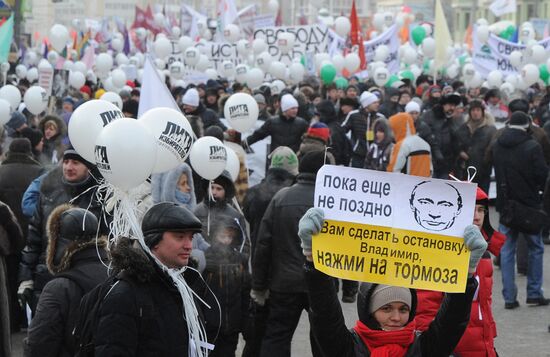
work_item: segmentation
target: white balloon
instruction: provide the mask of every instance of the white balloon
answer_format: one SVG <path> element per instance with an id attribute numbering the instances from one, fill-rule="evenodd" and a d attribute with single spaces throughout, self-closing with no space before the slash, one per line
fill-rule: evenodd
<path id="1" fill-rule="evenodd" d="M 37 62 L 39 58 L 39 56 L 33 51 L 28 51 L 25 55 L 25 63 L 28 65 L 35 65 Z"/>
<path id="2" fill-rule="evenodd" d="M 303 65 L 300 63 L 292 63 L 289 68 L 289 79 L 292 83 L 296 84 L 302 81 L 304 77 L 305 73 L 305 69 Z"/>
<path id="3" fill-rule="evenodd" d="M 235 67 L 235 76 L 237 81 L 241 83 L 245 83 L 247 79 L 247 74 L 249 70 L 248 66 L 245 64 L 239 64 L 239 65 Z"/>
<path id="4" fill-rule="evenodd" d="M 251 53 L 252 49 L 252 45 L 251 44 L 248 40 L 244 39 L 242 39 L 237 41 L 237 49 L 238 53 L 242 56 L 247 56 Z"/>
<path id="5" fill-rule="evenodd" d="M 273 61 L 270 66 L 269 71 L 270 74 L 274 77 L 281 80 L 284 80 L 286 75 L 286 67 L 282 62 L 278 61 Z"/>
<path id="6" fill-rule="evenodd" d="M 119 38 L 113 38 L 111 41 L 111 46 L 116 52 L 120 52 L 123 50 L 124 44 L 123 40 L 122 40 Z"/>
<path id="7" fill-rule="evenodd" d="M 539 78 L 539 68 L 534 64 L 527 64 L 522 68 L 521 72 L 521 76 L 527 87 L 528 87 L 536 83 Z"/>
<path id="8" fill-rule="evenodd" d="M 227 157 L 227 161 L 225 170 L 229 173 L 233 181 L 236 181 L 238 177 L 240 170 L 240 162 L 238 156 L 235 151 L 230 148 L 226 146 Z"/>
<path id="9" fill-rule="evenodd" d="M 215 69 L 211 68 L 207 68 L 205 72 L 206 76 L 210 79 L 212 79 L 214 80 L 218 78 L 218 73 Z"/>
<path id="10" fill-rule="evenodd" d="M 459 70 L 459 66 L 455 64 L 451 64 L 447 69 L 447 76 L 452 79 L 456 78 L 458 76 Z"/>
<path id="11" fill-rule="evenodd" d="M 279 4 L 277 0 L 269 0 L 268 5 L 268 9 L 270 13 L 275 14 L 278 12 L 279 8 Z"/>
<path id="12" fill-rule="evenodd" d="M 69 74 L 69 85 L 74 88 L 76 89 L 80 89 L 84 85 L 86 80 L 85 76 L 81 72 L 75 71 L 71 71 Z"/>
<path id="13" fill-rule="evenodd" d="M 425 29 L 426 33 L 426 37 L 431 36 L 432 34 L 432 26 L 430 24 L 426 23 L 425 23 L 421 25 Z"/>
<path id="14" fill-rule="evenodd" d="M 106 180 L 118 188 L 125 191 L 138 186 L 144 182 L 151 174 L 156 161 L 157 151 L 157 146 L 154 138 L 149 131 L 134 119 L 128 118 L 122 118 L 109 123 L 99 134 L 95 143 L 94 152 L 94 162 L 101 173 Z"/>
<path id="15" fill-rule="evenodd" d="M 523 54 L 519 50 L 515 50 L 511 52 L 509 56 L 510 63 L 515 67 L 520 67 L 523 61 Z"/>
<path id="16" fill-rule="evenodd" d="M 283 54 L 287 54 L 293 49 L 296 37 L 295 34 L 288 32 L 281 32 L 278 34 L 277 45 L 277 46 Z"/>
<path id="17" fill-rule="evenodd" d="M 44 59 L 43 59 L 39 62 L 38 66 L 38 70 L 46 70 L 51 69 L 53 68 L 50 62 Z"/>
<path id="18" fill-rule="evenodd" d="M 47 55 L 47 62 L 48 62 L 53 65 L 55 65 L 57 62 L 59 57 L 58 53 L 54 51 L 49 51 Z"/>
<path id="19" fill-rule="evenodd" d="M 476 25 L 479 26 L 488 26 L 488 21 L 484 18 L 480 18 L 476 21 Z"/>
<path id="20" fill-rule="evenodd" d="M 376 48 L 374 58 L 375 61 L 380 61 L 385 62 L 386 59 L 390 53 L 389 47 L 385 45 L 381 45 Z"/>
<path id="21" fill-rule="evenodd" d="M 373 20 L 373 24 L 376 29 L 376 30 L 381 31 L 383 30 L 385 23 L 384 13 L 376 13 L 374 16 Z"/>
<path id="22" fill-rule="evenodd" d="M 408 46 L 403 50 L 402 61 L 405 63 L 411 65 L 416 62 L 417 58 L 417 51 L 413 48 L 409 46 Z"/>
<path id="23" fill-rule="evenodd" d="M 271 83 L 271 91 L 272 95 L 277 95 L 281 93 L 286 87 L 286 85 L 283 81 L 279 80 L 276 80 Z"/>
<path id="24" fill-rule="evenodd" d="M 189 153 L 194 140 L 194 136 L 191 125 L 187 119 L 180 111 L 170 108 L 154 108 L 146 112 L 138 119 L 138 123 L 142 125 L 148 129 L 155 139 L 157 146 L 157 156 L 155 165 L 153 169 L 153 173 L 161 173 L 172 169 L 185 161 Z"/>
<path id="25" fill-rule="evenodd" d="M 119 66 L 121 65 L 125 65 L 129 64 L 129 60 L 127 56 L 123 53 L 118 53 L 115 58 L 116 62 Z"/>
<path id="26" fill-rule="evenodd" d="M 345 38 L 349 33 L 351 29 L 351 23 L 348 17 L 343 16 L 339 16 L 341 17 L 336 18 L 334 24 L 335 30 L 338 35 Z"/>
<path id="27" fill-rule="evenodd" d="M 16 66 L 15 70 L 17 75 L 19 79 L 24 79 L 27 73 L 27 68 L 24 64 L 20 64 Z"/>
<path id="28" fill-rule="evenodd" d="M 479 73 L 478 72 L 474 72 L 476 73 L 466 82 L 468 87 L 471 88 L 478 88 L 482 85 L 483 81 L 483 79 Z"/>
<path id="29" fill-rule="evenodd" d="M 344 63 L 344 67 L 351 73 L 353 73 L 359 69 L 361 62 L 359 55 L 356 53 L 350 53 L 345 56 Z"/>
<path id="30" fill-rule="evenodd" d="M 175 79 L 180 79 L 183 77 L 184 73 L 184 65 L 180 61 L 176 61 L 171 64 L 170 64 L 169 68 L 170 76 Z"/>
<path id="31" fill-rule="evenodd" d="M 512 95 L 515 90 L 514 86 L 510 83 L 508 82 L 504 82 L 500 87 L 500 91 L 506 95 L 507 96 L 508 96 Z"/>
<path id="32" fill-rule="evenodd" d="M 534 28 L 526 26 L 520 30 L 519 38 L 522 43 L 527 44 L 530 40 L 534 40 L 535 38 L 535 32 Z"/>
<path id="33" fill-rule="evenodd" d="M 422 69 L 418 66 L 415 64 L 414 64 L 409 67 L 410 71 L 414 74 L 415 78 L 418 78 L 422 73 Z M 448 72 L 448 74 L 452 79 L 458 75 L 458 66 L 456 66 L 456 71 L 454 75 L 455 76 L 450 76 Z"/>
<path id="34" fill-rule="evenodd" d="M 224 36 L 226 40 L 232 43 L 235 43 L 240 37 L 240 30 L 238 26 L 234 24 L 226 24 L 224 30 Z"/>
<path id="35" fill-rule="evenodd" d="M 165 18 L 164 14 L 159 12 L 154 14 L 154 23 L 159 27 L 164 27 L 165 22 Z"/>
<path id="36" fill-rule="evenodd" d="M 213 180 L 219 176 L 225 169 L 227 161 L 227 153 L 225 145 L 219 139 L 209 136 L 205 137 L 202 137 L 195 141 L 191 148 L 190 157 L 190 162 L 193 169 L 203 178 L 209 180 Z"/>
<path id="37" fill-rule="evenodd" d="M 157 58 L 164 59 L 172 53 L 172 46 L 170 40 L 165 37 L 157 37 L 154 43 L 154 51 Z"/>
<path id="38" fill-rule="evenodd" d="M 38 86 L 31 86 L 25 93 L 24 98 L 24 102 L 27 108 L 32 114 L 37 115 L 43 112 L 47 108 L 48 100 L 48 96 L 46 92 L 42 87 Z"/>
<path id="39" fill-rule="evenodd" d="M 510 74 L 506 76 L 505 81 L 506 83 L 510 83 L 513 87 L 516 87 L 518 82 L 518 75 L 514 73 L 515 74 Z"/>
<path id="40" fill-rule="evenodd" d="M 247 76 L 246 83 L 249 88 L 253 89 L 258 87 L 263 83 L 264 77 L 264 72 L 259 68 L 253 68 L 248 71 Z"/>
<path id="41" fill-rule="evenodd" d="M 173 26 L 171 30 L 171 33 L 174 38 L 176 38 L 180 37 L 181 33 L 181 28 L 176 26 Z"/>
<path id="42" fill-rule="evenodd" d="M 547 59 L 548 55 L 546 51 L 542 45 L 536 44 L 531 49 L 531 58 L 532 62 L 536 64 L 540 64 L 544 63 Z"/>
<path id="43" fill-rule="evenodd" d="M 113 85 L 117 88 L 121 88 L 126 84 L 126 80 L 127 80 L 125 72 L 120 69 L 116 69 L 111 72 L 111 76 Z"/>
<path id="44" fill-rule="evenodd" d="M 232 77 L 235 73 L 235 66 L 233 62 L 229 61 L 224 61 L 220 69 L 221 75 L 227 77 Z"/>
<path id="45" fill-rule="evenodd" d="M 122 110 L 123 104 L 122 97 L 121 99 L 120 95 L 115 92 L 111 91 L 108 91 L 101 96 L 100 99 L 101 100 L 109 102 L 115 105 L 118 109 Z"/>
<path id="46" fill-rule="evenodd" d="M 224 109 L 224 116 L 231 127 L 240 132 L 245 132 L 254 127 L 258 117 L 259 111 L 258 105 L 254 98 L 250 95 L 245 93 L 237 93 L 232 95 L 226 102 Z"/>
<path id="47" fill-rule="evenodd" d="M 10 117 L 11 111 L 11 107 L 10 103 L 6 100 L 4 99 L 0 99 L 0 126 L 4 125 L 10 120 L 11 116 Z"/>
<path id="48" fill-rule="evenodd" d="M 50 41 L 55 50 L 59 52 L 63 51 L 65 48 L 69 39 L 69 32 L 65 26 L 58 24 L 54 24 L 50 30 Z"/>
<path id="49" fill-rule="evenodd" d="M 193 41 L 190 37 L 186 36 L 181 36 L 178 42 L 179 47 L 182 52 L 185 52 L 186 49 L 192 46 L 193 46 Z"/>
<path id="50" fill-rule="evenodd" d="M 435 54 L 435 50 L 436 44 L 434 39 L 430 37 L 427 37 L 423 40 L 422 45 L 423 54 L 430 58 L 433 58 Z"/>
<path id="51" fill-rule="evenodd" d="M 155 67 L 159 70 L 164 70 L 166 67 L 166 63 L 163 59 L 157 58 L 154 61 Z"/>
<path id="52" fill-rule="evenodd" d="M 256 57 L 256 65 L 265 72 L 269 70 L 273 59 L 271 55 L 266 51 L 261 53 Z"/>
<path id="53" fill-rule="evenodd" d="M 35 82 L 38 78 L 38 71 L 36 67 L 35 67 L 28 69 L 26 77 L 29 82 L 31 83 Z"/>
<path id="54" fill-rule="evenodd" d="M 468 63 L 464 65 L 463 70 L 463 75 L 466 80 L 470 80 L 474 77 L 477 72 L 476 73 L 475 68 L 472 63 Z"/>
<path id="55" fill-rule="evenodd" d="M 113 65 L 113 61 L 112 56 L 106 53 L 100 53 L 96 58 L 96 63 L 95 61 L 96 68 L 99 72 L 104 73 L 108 73 L 111 69 Z"/>
<path id="56" fill-rule="evenodd" d="M 255 55 L 259 54 L 265 51 L 267 51 L 268 47 L 267 44 L 263 38 L 255 38 L 252 43 L 252 48 Z"/>
<path id="57" fill-rule="evenodd" d="M 88 70 L 86 64 L 81 61 L 78 61 L 73 64 L 73 70 L 81 73 L 85 76 Z"/>
<path id="58" fill-rule="evenodd" d="M 380 67 L 375 70 L 374 75 L 374 80 L 377 86 L 384 86 L 389 79 L 389 72 L 387 68 L 383 67 Z"/>
<path id="59" fill-rule="evenodd" d="M 394 22 L 394 17 L 392 13 L 390 12 L 385 12 L 384 15 L 384 23 L 385 27 L 390 27 Z"/>
<path id="60" fill-rule="evenodd" d="M 332 57 L 332 62 L 337 71 L 338 72 L 342 72 L 342 69 L 343 71 L 345 65 L 345 61 L 344 57 L 340 54 L 337 54 Z"/>
<path id="61" fill-rule="evenodd" d="M 489 27 L 486 25 L 481 25 L 479 26 L 478 26 L 476 31 L 478 39 L 481 43 L 486 43 L 489 37 L 490 32 L 489 31 Z"/>
<path id="62" fill-rule="evenodd" d="M 184 61 L 186 65 L 190 66 L 194 66 L 199 62 L 200 58 L 200 51 L 195 47 L 190 47 L 185 50 L 184 55 Z"/>
<path id="63" fill-rule="evenodd" d="M 205 54 L 201 54 L 199 58 L 199 60 L 195 67 L 196 67 L 196 70 L 200 72 L 204 72 L 206 69 L 210 67 L 210 62 L 208 58 Z"/>
<path id="64" fill-rule="evenodd" d="M 65 70 L 71 71 L 74 70 L 74 62 L 70 60 L 66 60 L 63 64 L 62 68 Z"/>
<path id="65" fill-rule="evenodd" d="M 490 88 L 498 88 L 502 85 L 503 76 L 502 72 L 497 70 L 493 70 L 488 74 L 487 78 L 487 82 Z"/>

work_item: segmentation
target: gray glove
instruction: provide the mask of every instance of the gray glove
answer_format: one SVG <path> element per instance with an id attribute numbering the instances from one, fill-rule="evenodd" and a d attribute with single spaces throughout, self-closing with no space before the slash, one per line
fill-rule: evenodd
<path id="1" fill-rule="evenodd" d="M 303 254 L 307 257 L 307 256 L 311 256 L 312 242 L 312 235 L 318 234 L 321 230 L 324 220 L 324 211 L 319 208 L 310 208 L 299 221 L 299 226 L 298 235 L 301 240 L 301 246 L 303 250 Z"/>
<path id="2" fill-rule="evenodd" d="M 265 306 L 266 301 L 269 297 L 269 290 L 263 290 L 261 291 L 252 289 L 250 293 L 251 298 L 252 298 L 255 303 L 261 306 Z"/>
<path id="3" fill-rule="evenodd" d="M 470 273 L 476 272 L 475 271 L 479 262 L 486 250 L 488 245 L 482 234 L 477 226 L 473 225 L 470 225 L 465 228 L 464 235 L 464 242 L 466 246 L 470 251 L 469 270 Z"/>

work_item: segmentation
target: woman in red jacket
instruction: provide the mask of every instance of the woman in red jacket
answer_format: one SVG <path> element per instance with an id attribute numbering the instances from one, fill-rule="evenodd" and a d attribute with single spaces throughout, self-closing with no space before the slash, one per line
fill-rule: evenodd
<path id="1" fill-rule="evenodd" d="M 474 297 L 469 323 L 465 332 L 454 352 L 455 357 L 493 357 L 497 356 L 494 346 L 494 339 L 496 335 L 496 324 L 493 318 L 491 306 L 492 302 L 493 270 L 490 253 L 498 256 L 506 238 L 504 235 L 493 229 L 489 220 L 488 195 L 478 187 L 476 195 L 476 204 L 473 223 L 480 228 L 482 233 L 488 244 L 487 250 L 478 264 L 475 275 L 479 285 Z M 443 299 L 444 293 L 424 290 L 417 290 L 418 302 L 416 321 L 417 329 L 421 331 L 426 330 L 436 314 Z"/>

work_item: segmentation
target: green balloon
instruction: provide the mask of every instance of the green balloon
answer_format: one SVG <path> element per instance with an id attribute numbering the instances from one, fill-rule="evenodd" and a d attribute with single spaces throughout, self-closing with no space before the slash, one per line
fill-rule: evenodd
<path id="1" fill-rule="evenodd" d="M 412 38 L 415 44 L 418 46 L 420 45 L 426 36 L 426 31 L 424 27 L 420 26 L 416 26 L 412 31 Z"/>
<path id="2" fill-rule="evenodd" d="M 385 86 L 390 87 L 394 82 L 399 81 L 399 77 L 397 75 L 393 74 L 393 76 L 392 74 L 386 83 Z"/>
<path id="3" fill-rule="evenodd" d="M 459 58 L 459 62 L 460 66 L 464 66 L 465 64 L 466 58 L 467 60 L 467 55 L 463 54 L 465 55 L 461 55 Z"/>
<path id="4" fill-rule="evenodd" d="M 347 79 L 343 78 L 344 77 L 340 77 L 335 80 L 336 87 L 339 89 L 346 89 L 348 87 L 348 83 Z"/>
<path id="5" fill-rule="evenodd" d="M 320 75 L 322 80 L 324 84 L 329 84 L 333 82 L 335 77 L 336 77 L 336 69 L 333 64 L 326 64 L 321 68 Z"/>
<path id="6" fill-rule="evenodd" d="M 411 80 L 409 81 L 414 81 L 415 79 L 414 75 L 411 70 L 406 70 L 401 73 L 401 77 L 404 78 Z"/>
<path id="7" fill-rule="evenodd" d="M 550 76 L 547 65 L 545 64 L 541 64 L 539 67 L 539 75 L 540 79 L 544 81 L 547 85 L 548 84 L 548 80 Z"/>

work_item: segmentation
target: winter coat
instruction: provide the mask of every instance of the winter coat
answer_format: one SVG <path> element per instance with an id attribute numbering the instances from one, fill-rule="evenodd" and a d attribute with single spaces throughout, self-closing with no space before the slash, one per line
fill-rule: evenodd
<path id="1" fill-rule="evenodd" d="M 250 234 L 252 250 L 252 260 L 254 260 L 254 254 L 259 232 L 260 224 L 268 205 L 275 194 L 282 188 L 290 186 L 294 181 L 295 177 L 286 170 L 278 168 L 269 168 L 265 178 L 257 185 L 250 188 L 245 197 L 243 204 L 243 212 L 250 225 L 251 234 Z"/>
<path id="2" fill-rule="evenodd" d="M 376 120 L 373 126 L 374 131 L 376 134 L 377 129 L 381 128 L 384 132 L 384 139 L 379 143 L 375 142 L 371 143 L 365 160 L 365 168 L 380 171 L 386 171 L 387 166 L 390 161 L 390 157 L 393 146 L 393 137 L 392 132 L 388 124 L 388 120 L 380 118 Z"/>
<path id="3" fill-rule="evenodd" d="M 300 149 L 297 153 L 298 158 L 301 159 L 306 153 L 314 151 L 325 151 L 327 145 L 326 141 L 318 137 L 312 136 L 305 134 L 300 145 Z"/>
<path id="4" fill-rule="evenodd" d="M 21 250 L 25 243 L 25 238 L 14 214 L 9 206 L 0 201 L 0 356 L 11 356 L 11 339 L 10 316 L 8 285 L 8 277 L 6 267 L 5 257 Z"/>
<path id="5" fill-rule="evenodd" d="M 495 120 L 496 122 L 500 122 L 502 123 L 509 119 L 510 111 L 507 106 L 500 102 L 499 102 L 495 105 L 489 104 L 491 103 L 486 102 L 485 104 L 486 106 L 485 111 L 491 115 Z"/>
<path id="6" fill-rule="evenodd" d="M 326 103 L 329 105 L 323 104 L 325 109 L 319 112 L 319 121 L 326 124 L 329 128 L 330 132 L 330 137 L 329 146 L 334 157 L 336 165 L 341 165 L 348 166 L 350 162 L 352 146 L 350 141 L 346 134 L 345 130 L 341 125 L 333 105 L 329 103 Z M 326 101 L 322 103 L 328 102 Z"/>
<path id="7" fill-rule="evenodd" d="M 66 148 L 65 144 L 63 143 L 63 139 L 67 134 L 67 127 L 64 121 L 60 118 L 56 116 L 46 116 L 41 120 L 39 124 L 39 128 L 42 133 L 45 133 L 45 129 L 44 127 L 46 122 L 52 120 L 57 124 L 58 130 L 58 134 L 49 139 L 43 138 L 43 148 L 39 158 L 41 163 L 46 167 L 50 166 L 55 165 L 60 161 L 62 161 L 63 155 Z"/>
<path id="8" fill-rule="evenodd" d="M 497 184 L 497 195 L 496 208 L 500 211 L 508 199 L 513 199 L 527 206 L 535 208 L 541 208 L 541 198 L 538 191 L 543 189 L 545 184 L 548 172 L 548 167 L 544 159 L 541 147 L 531 136 L 528 132 L 507 127 L 496 141 L 492 149 L 492 154 Z"/>
<path id="9" fill-rule="evenodd" d="M 370 353 L 367 347 L 356 333 L 351 331 L 346 327 L 332 278 L 314 269 L 312 263 L 306 263 L 305 275 L 310 306 L 310 323 L 312 332 L 321 350 L 325 356 L 353 357 L 369 357 Z M 420 357 L 449 356 L 463 334 L 469 319 L 472 298 L 478 284 L 475 279 L 470 278 L 467 282 L 465 293 L 446 294 L 444 301 L 436 318 L 427 331 L 417 335 L 407 351 L 404 357 Z M 367 301 L 377 285 L 377 284 L 372 284 L 369 290 Z M 410 314 L 414 314 L 413 307 Z M 411 289 L 413 296 L 415 291 Z"/>
<path id="10" fill-rule="evenodd" d="M 39 199 L 40 195 L 40 187 L 42 180 L 48 173 L 47 172 L 39 176 L 32 181 L 24 192 L 21 203 L 22 214 L 24 215 L 27 220 L 31 218 L 35 214 Z"/>
<path id="11" fill-rule="evenodd" d="M 389 123 L 394 134 L 396 143 L 392 150 L 390 162 L 387 168 L 387 172 L 399 172 L 411 175 L 426 177 L 431 177 L 433 170 L 431 156 L 431 150 L 429 144 L 416 134 L 416 129 L 414 125 L 412 117 L 406 113 L 400 113 L 390 118 Z"/>
<path id="12" fill-rule="evenodd" d="M 8 152 L 6 159 L 0 164 L 0 200 L 9 206 L 13 211 L 25 235 L 27 234 L 28 226 L 28 218 L 23 214 L 21 202 L 25 191 L 33 180 L 42 173 L 43 167 L 29 155 L 21 153 Z"/>
<path id="13" fill-rule="evenodd" d="M 239 172 L 236 179 L 234 180 L 235 190 L 235 195 L 239 203 L 242 203 L 243 200 L 249 185 L 248 181 L 249 177 L 246 159 L 246 153 L 242 146 L 234 142 L 228 141 L 224 141 L 224 145 L 229 149 L 233 150 L 237 156 L 239 160 Z"/>
<path id="14" fill-rule="evenodd" d="M 455 355 L 463 357 L 495 357 L 494 343 L 494 339 L 497 335 L 496 324 L 493 317 L 492 307 L 493 267 L 490 253 L 498 257 L 506 238 L 503 234 L 494 231 L 488 240 L 485 232 L 483 232 L 488 244 L 487 250 L 480 261 L 478 265 L 474 276 L 478 282 L 479 286 L 472 303 L 469 323 L 464 334 L 455 349 Z M 444 297 L 444 293 L 434 291 L 422 290 L 417 290 L 418 304 L 416 315 L 416 326 L 419 331 L 425 331 L 435 317 Z"/>
<path id="15" fill-rule="evenodd" d="M 45 263 L 47 243 L 48 241 L 46 229 L 47 220 L 51 212 L 58 206 L 64 203 L 68 203 L 71 199 L 76 198 L 72 203 L 75 206 L 82 208 L 88 209 L 97 216 L 101 223 L 100 234 L 108 234 L 108 227 L 103 218 L 101 205 L 97 200 L 95 196 L 95 189 L 87 190 L 97 184 L 91 175 L 83 182 L 75 184 L 64 182 L 62 171 L 62 167 L 58 166 L 44 177 L 40 185 L 40 195 L 36 210 L 29 224 L 29 231 L 27 237 L 27 244 L 23 250 L 20 267 L 19 278 L 20 281 L 29 280 L 34 280 L 34 290 L 39 293 L 46 283 L 51 279 L 51 275 L 47 270 Z"/>
<path id="16" fill-rule="evenodd" d="M 149 357 L 187 356 L 189 349 L 189 336 L 182 303 L 182 298 L 171 279 L 143 251 L 137 242 L 131 244 L 126 240 L 120 240 L 116 248 L 112 253 L 114 272 L 120 278 L 104 299 L 99 309 L 99 323 L 95 332 L 95 356 L 114 357 L 132 356 Z M 185 280 L 190 288 L 197 293 L 206 290 L 204 283 L 196 271 L 187 268 L 184 273 Z M 195 298 L 195 302 L 199 315 L 199 319 L 209 331 L 218 329 L 219 321 L 203 321 L 203 311 L 208 308 Z M 218 311 L 212 315 L 220 316 L 216 304 L 210 307 Z M 138 302 L 138 296 L 146 304 L 142 307 Z M 209 336 L 209 342 L 213 343 L 213 336 Z M 200 297 L 204 300 L 205 296 Z"/>
<path id="17" fill-rule="evenodd" d="M 303 173 L 297 176 L 297 182 L 293 185 L 277 192 L 269 204 L 262 220 L 258 235 L 253 265 L 253 272 L 252 289 L 257 290 L 268 290 L 287 293 L 301 293 L 306 292 L 304 273 L 302 267 L 304 258 L 298 235 L 298 222 L 308 209 L 314 205 L 315 174 Z"/>
<path id="18" fill-rule="evenodd" d="M 464 151 L 470 158 L 465 161 L 459 157 L 457 161 L 458 164 L 455 170 L 456 177 L 460 179 L 467 179 L 465 169 L 471 165 L 477 169 L 477 181 L 474 177 L 474 182 L 483 182 L 479 179 L 489 178 L 491 173 L 491 168 L 485 160 L 485 153 L 490 144 L 492 138 L 496 132 L 496 128 L 494 125 L 494 119 L 489 113 L 485 113 L 484 117 L 479 125 L 474 125 L 469 116 L 464 124 L 459 127 L 456 133 L 459 151 Z"/>
<path id="19" fill-rule="evenodd" d="M 278 146 L 289 146 L 294 152 L 298 151 L 302 136 L 304 135 L 308 128 L 308 122 L 304 119 L 300 117 L 292 118 L 288 118 L 280 114 L 280 115 L 272 117 L 264 122 L 265 123 L 244 140 L 245 145 L 249 146 L 271 135 L 271 142 L 270 151 L 273 152 Z"/>
<path id="20" fill-rule="evenodd" d="M 358 110 L 350 111 L 341 125 L 345 130 L 346 133 L 351 131 L 352 149 L 352 154 L 364 159 L 366 155 L 368 146 L 374 139 L 374 131 L 373 133 L 374 122 L 378 119 L 385 118 L 382 114 L 376 113 L 365 113 Z"/>
<path id="21" fill-rule="evenodd" d="M 212 111 L 212 110 L 207 108 L 200 102 L 196 110 L 188 114 L 192 116 L 197 116 L 201 118 L 202 122 L 202 129 L 205 130 L 209 127 L 215 125 L 219 127 L 224 131 L 228 129 L 220 120 L 216 112 Z"/>

